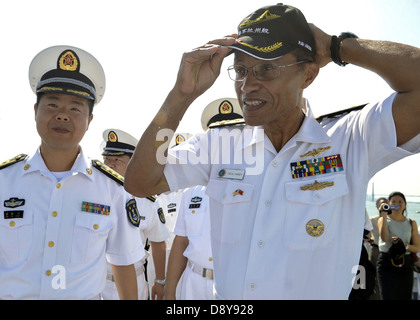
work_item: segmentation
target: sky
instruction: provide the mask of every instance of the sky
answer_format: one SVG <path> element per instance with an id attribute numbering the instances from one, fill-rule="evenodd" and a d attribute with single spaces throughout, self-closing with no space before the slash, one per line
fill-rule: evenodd
<path id="1" fill-rule="evenodd" d="M 2 45 L 0 51 L 0 135 L 1 139 L 0 162 L 22 153 L 33 154 L 41 142 L 35 127 L 33 106 L 36 98 L 29 85 L 28 70 L 31 60 L 40 51 L 52 45 L 69 45 L 79 47 L 91 53 L 101 62 L 106 74 L 106 89 L 104 97 L 94 110 L 94 118 L 81 144 L 85 153 L 92 158 L 101 158 L 102 132 L 109 128 L 123 129 L 139 139 L 175 83 L 177 72 L 183 53 L 213 40 L 235 32 L 240 21 L 254 10 L 276 2 L 241 0 L 177 0 L 144 1 L 136 0 L 74 0 L 67 2 L 52 0 L 15 0 L 5 2 L 0 13 L 0 28 Z M 284 3 L 299 7 L 309 21 L 331 35 L 346 31 L 350 31 L 365 39 L 394 41 L 420 47 L 419 25 L 420 1 L 416 0 L 290 0 Z M 315 116 L 378 100 L 392 93 L 388 85 L 377 75 L 358 67 L 350 65 L 343 68 L 331 63 L 320 71 L 318 78 L 303 94 L 309 101 Z M 420 154 L 400 161 L 381 171 L 372 178 L 368 188 L 369 193 L 373 182 L 377 193 L 388 193 L 398 189 L 407 195 L 420 195 L 420 170 L 415 169 L 420 162 Z M 227 57 L 223 64 L 221 74 L 215 84 L 192 104 L 180 124 L 178 132 L 196 133 L 202 131 L 200 121 L 202 109 L 213 100 L 225 97 L 235 97 L 233 83 L 228 77 L 226 69 L 232 62 L 233 57 Z"/>

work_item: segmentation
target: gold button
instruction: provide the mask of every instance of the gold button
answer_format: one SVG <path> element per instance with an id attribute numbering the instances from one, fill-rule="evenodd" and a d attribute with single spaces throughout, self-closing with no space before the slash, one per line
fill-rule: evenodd
<path id="1" fill-rule="evenodd" d="M 28 165 L 27 163 L 24 167 L 24 169 L 25 171 L 29 169 L 30 167 L 29 163 Z"/>
<path id="2" fill-rule="evenodd" d="M 57 217 L 58 214 L 55 210 L 53 213 L 52 211 L 52 215 L 53 217 Z"/>
<path id="3" fill-rule="evenodd" d="M 52 241 L 51 240 L 48 244 L 48 246 L 52 248 L 53 246 L 54 248 L 54 242 Z"/>
<path id="4" fill-rule="evenodd" d="M 99 227 L 97 224 L 94 224 L 93 227 L 93 229 L 97 230 Z"/>
<path id="5" fill-rule="evenodd" d="M 209 257 L 209 261 L 212 261 L 213 260 L 212 257 Z"/>
<path id="6" fill-rule="evenodd" d="M 86 170 L 89 175 L 93 174 L 92 173 L 92 170 L 89 168 L 86 169 Z"/>
<path id="7" fill-rule="evenodd" d="M 50 276 L 52 274 L 51 270 L 47 270 L 46 273 L 47 276 Z"/>
<path id="8" fill-rule="evenodd" d="M 10 221 L 9 225 L 10 227 L 14 227 L 15 225 L 15 221 Z"/>
<path id="9" fill-rule="evenodd" d="M 59 183 L 55 186 L 59 189 L 61 186 L 61 184 Z"/>
<path id="10" fill-rule="evenodd" d="M 195 210 L 192 210 L 193 215 L 195 212 Z"/>

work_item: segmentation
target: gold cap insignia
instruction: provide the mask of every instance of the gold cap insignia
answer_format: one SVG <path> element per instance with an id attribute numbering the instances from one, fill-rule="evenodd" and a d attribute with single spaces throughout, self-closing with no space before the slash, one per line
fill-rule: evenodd
<path id="1" fill-rule="evenodd" d="M 78 64 L 79 64 L 78 60 L 76 56 L 72 51 L 68 50 L 69 51 L 65 51 L 61 56 L 59 60 L 59 65 L 60 69 L 68 71 L 76 71 L 78 68 Z"/>
<path id="2" fill-rule="evenodd" d="M 222 114 L 231 114 L 233 111 L 233 107 L 231 103 L 229 101 L 225 100 L 220 106 L 219 109 L 219 113 Z"/>
<path id="3" fill-rule="evenodd" d="M 185 140 L 184 136 L 183 136 L 179 134 L 176 136 L 175 143 L 176 141 L 176 145 L 178 145 L 184 142 Z"/>
<path id="4" fill-rule="evenodd" d="M 314 219 L 312 220 L 310 220 L 306 225 L 306 230 L 309 235 L 313 237 L 317 237 L 321 236 L 324 232 L 324 225 L 321 221 Z"/>
<path id="5" fill-rule="evenodd" d="M 108 140 L 111 142 L 117 142 L 118 140 L 117 134 L 113 131 L 110 131 L 108 135 Z"/>

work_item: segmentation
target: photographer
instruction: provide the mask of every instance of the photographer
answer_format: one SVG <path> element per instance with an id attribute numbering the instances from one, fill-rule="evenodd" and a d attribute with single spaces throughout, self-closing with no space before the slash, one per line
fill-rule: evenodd
<path id="1" fill-rule="evenodd" d="M 377 272 L 381 297 L 382 300 L 393 300 L 397 299 L 410 300 L 412 296 L 413 280 L 413 263 L 411 259 L 411 252 L 420 252 L 420 242 L 416 222 L 408 218 L 403 214 L 406 210 L 406 200 L 404 195 L 400 192 L 393 192 L 388 196 L 389 204 L 382 203 L 379 210 L 381 216 L 378 221 L 378 226 L 380 235 L 379 246 L 380 255 L 377 264 Z"/>

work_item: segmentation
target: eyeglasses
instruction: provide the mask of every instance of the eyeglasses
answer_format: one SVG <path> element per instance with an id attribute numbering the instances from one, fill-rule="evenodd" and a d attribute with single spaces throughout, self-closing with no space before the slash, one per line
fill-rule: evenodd
<path id="1" fill-rule="evenodd" d="M 302 60 L 300 61 L 284 65 L 278 65 L 271 63 L 261 63 L 256 65 L 252 67 L 247 68 L 241 65 L 233 65 L 228 68 L 228 72 L 230 79 L 237 82 L 241 82 L 245 80 L 248 74 L 249 70 L 251 68 L 256 79 L 263 81 L 267 81 L 272 80 L 280 76 L 280 68 L 288 67 L 300 64 L 305 62 L 309 62 L 311 60 Z"/>

